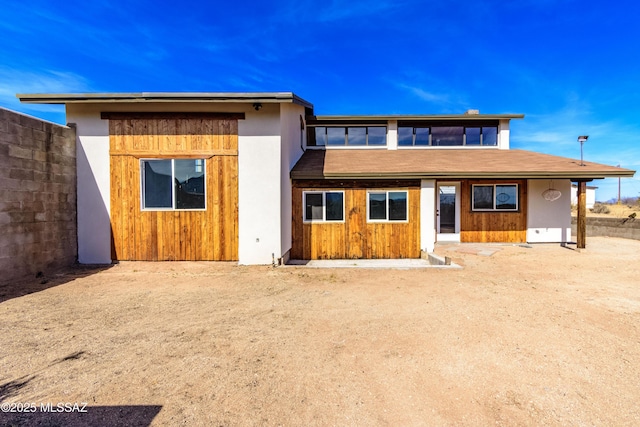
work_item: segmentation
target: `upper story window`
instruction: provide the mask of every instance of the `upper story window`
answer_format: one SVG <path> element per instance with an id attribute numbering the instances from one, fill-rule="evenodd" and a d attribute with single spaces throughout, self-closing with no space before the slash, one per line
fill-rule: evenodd
<path id="1" fill-rule="evenodd" d="M 184 210 L 205 209 L 205 159 L 150 159 L 141 161 L 141 180 L 142 192 L 141 209 L 146 210 Z"/>
<path id="2" fill-rule="evenodd" d="M 308 145 L 311 146 L 349 146 L 353 147 L 366 146 L 383 147 L 387 145 L 387 126 L 317 126 L 310 131 Z"/>
<path id="3" fill-rule="evenodd" d="M 497 146 L 497 140 L 498 126 L 472 126 L 416 125 L 412 126 L 400 125 L 398 128 L 398 145 L 402 147 L 421 146 Z"/>

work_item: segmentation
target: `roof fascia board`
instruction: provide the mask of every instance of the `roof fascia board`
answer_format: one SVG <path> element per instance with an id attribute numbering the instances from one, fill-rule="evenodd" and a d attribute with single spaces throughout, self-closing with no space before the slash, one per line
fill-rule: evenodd
<path id="1" fill-rule="evenodd" d="M 202 102 L 235 103 L 245 102 L 278 103 L 293 103 L 308 108 L 313 108 L 312 104 L 291 92 L 254 92 L 248 93 L 233 92 L 179 93 L 157 92 L 143 92 L 139 93 L 78 93 L 56 94 L 17 94 L 16 96 L 22 103 L 53 104 L 82 103 L 112 103 L 135 102 Z"/>
<path id="2" fill-rule="evenodd" d="M 319 115 L 308 117 L 308 120 L 323 121 L 347 121 L 370 120 L 395 120 L 410 121 L 435 120 L 444 119 L 449 120 L 453 119 L 458 120 L 489 120 L 512 119 L 523 119 L 525 114 L 454 114 L 450 115 Z"/>
<path id="3" fill-rule="evenodd" d="M 454 173 L 362 173 L 358 174 L 338 173 L 324 173 L 322 177 L 314 174 L 306 174 L 303 172 L 295 172 L 290 175 L 294 179 L 377 179 L 381 178 L 414 179 L 443 178 L 454 179 L 570 179 L 574 180 L 579 179 L 598 179 L 624 177 L 632 177 L 634 170 L 627 173 L 619 173 L 615 174 L 598 172 L 577 174 L 570 172 L 565 172 L 551 173 L 547 172 L 511 173 L 498 173 L 494 172 L 484 173 L 470 173 L 466 172 Z"/>

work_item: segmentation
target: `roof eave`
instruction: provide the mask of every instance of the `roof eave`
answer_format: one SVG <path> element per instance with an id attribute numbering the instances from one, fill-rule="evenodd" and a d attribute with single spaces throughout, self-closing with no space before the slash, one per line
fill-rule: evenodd
<path id="1" fill-rule="evenodd" d="M 312 109 L 314 105 L 291 92 L 211 92 L 189 93 L 159 92 L 142 92 L 140 93 L 77 93 L 55 94 L 17 94 L 16 96 L 22 103 L 47 104 L 90 103 L 116 103 L 171 102 L 205 102 L 228 103 L 251 102 L 270 103 L 292 103 Z"/>
<path id="2" fill-rule="evenodd" d="M 439 179 L 443 178 L 470 179 L 570 179 L 597 179 L 627 177 L 633 177 L 635 172 L 631 171 L 627 172 L 614 174 L 605 172 L 582 173 L 566 172 L 546 172 L 542 171 L 540 172 L 456 172 L 438 173 L 430 172 L 420 173 L 416 172 L 402 173 L 324 173 L 320 176 L 316 174 L 306 174 L 303 172 L 293 172 L 291 175 L 292 179 L 379 179 L 383 178 L 390 179 Z"/>
<path id="3" fill-rule="evenodd" d="M 365 120 L 404 120 L 408 121 L 433 120 L 451 119 L 462 120 L 485 120 L 518 119 L 523 119 L 525 114 L 448 114 L 446 115 L 319 115 L 313 116 L 312 120 L 323 121 L 342 121 Z"/>

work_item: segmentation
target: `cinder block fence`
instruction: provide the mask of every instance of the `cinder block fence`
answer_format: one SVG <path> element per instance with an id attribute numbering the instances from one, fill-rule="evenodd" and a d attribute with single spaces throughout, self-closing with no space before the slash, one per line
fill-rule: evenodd
<path id="1" fill-rule="evenodd" d="M 616 218 L 594 217 L 587 217 L 586 228 L 587 236 L 598 236 L 617 237 L 631 239 L 640 240 L 640 218 Z M 577 221 L 575 217 L 572 217 L 572 234 L 575 236 L 577 228 Z"/>
<path id="2" fill-rule="evenodd" d="M 44 121 L 0 108 L 0 283 L 4 284 L 11 281 L 73 264 L 77 257 L 76 210 L 76 166 L 75 129 Z"/>

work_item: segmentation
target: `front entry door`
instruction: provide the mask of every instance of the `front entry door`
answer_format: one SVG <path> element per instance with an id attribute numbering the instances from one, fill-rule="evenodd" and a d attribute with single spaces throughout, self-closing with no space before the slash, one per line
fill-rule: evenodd
<path id="1" fill-rule="evenodd" d="M 460 241 L 460 202 L 459 198 L 460 190 L 460 185 L 457 181 L 450 183 L 439 183 L 437 189 L 438 189 L 437 200 L 437 241 Z"/>

